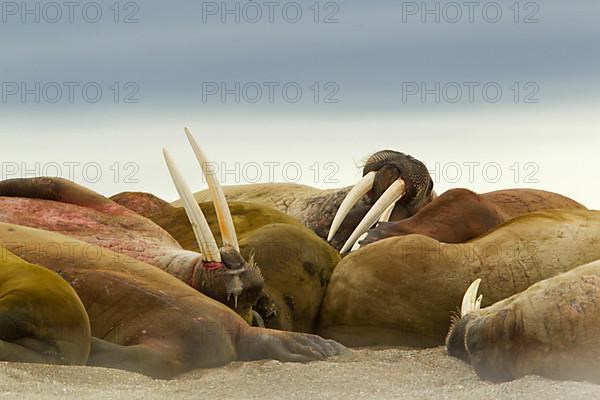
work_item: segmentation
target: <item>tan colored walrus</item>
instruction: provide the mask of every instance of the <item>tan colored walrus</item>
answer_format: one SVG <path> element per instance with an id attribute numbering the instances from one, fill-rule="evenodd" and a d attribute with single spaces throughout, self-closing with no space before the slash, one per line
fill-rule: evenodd
<path id="1" fill-rule="evenodd" d="M 494 381 L 504 381 L 516 379 L 526 375 L 535 374 L 555 379 L 586 380 L 600 383 L 600 259 L 567 272 L 539 282 L 520 293 L 480 310 L 472 302 L 462 309 L 465 315 L 451 327 L 446 343 L 448 353 L 471 364 L 481 378 Z M 488 294 L 484 290 L 483 297 Z M 597 239 L 596 246 L 600 245 Z"/>
<path id="2" fill-rule="evenodd" d="M 86 363 L 90 351 L 91 341 L 91 330 L 88 316 L 82 303 L 72 287 L 57 274 L 43 267 L 26 262 L 0 245 L 0 360 L 5 361 L 80 365 Z"/>
<path id="3" fill-rule="evenodd" d="M 122 254 L 57 233 L 0 222 L 0 244 L 27 261 L 38 264 L 57 272 L 74 288 L 82 301 L 89 316 L 94 340 L 88 363 L 90 365 L 129 370 L 160 378 L 170 378 L 195 368 L 216 367 L 235 360 L 275 359 L 301 362 L 320 359 L 345 352 L 344 348 L 335 342 L 313 335 L 251 327 L 229 307 L 206 296 L 160 269 Z"/>
<path id="4" fill-rule="evenodd" d="M 459 308 L 464 291 L 475 278 L 482 278 L 485 304 L 491 304 L 526 289 L 534 283 L 600 258 L 600 211 L 574 210 L 557 210 L 531 213 L 516 218 L 502 225 L 485 235 L 463 244 L 444 244 L 423 235 L 409 235 L 385 239 L 366 246 L 345 257 L 334 270 L 322 306 L 318 334 L 338 340 L 347 345 L 405 345 L 421 347 L 439 345 L 443 343 L 451 321 L 450 315 Z"/>

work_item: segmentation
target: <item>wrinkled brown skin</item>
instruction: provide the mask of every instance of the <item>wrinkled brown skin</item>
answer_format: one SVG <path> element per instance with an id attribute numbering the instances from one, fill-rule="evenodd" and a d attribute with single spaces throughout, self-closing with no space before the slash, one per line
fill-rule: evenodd
<path id="1" fill-rule="evenodd" d="M 328 285 L 321 310 L 318 333 L 351 346 L 380 345 L 403 345 L 417 347 L 428 347 L 443 344 L 451 322 L 451 315 L 459 310 L 463 294 L 473 280 L 482 278 L 481 290 L 485 306 L 522 291 L 536 282 L 600 258 L 600 211 L 574 210 L 553 210 L 527 214 L 513 219 L 478 238 L 462 244 L 444 244 L 424 235 L 411 235 L 388 238 L 366 246 L 349 254 L 337 265 Z"/>
<path id="2" fill-rule="evenodd" d="M 283 361 L 304 362 L 347 352 L 340 344 L 312 335 L 250 327 L 240 316 L 226 306 L 202 294 L 158 268 L 121 254 L 57 233 L 0 222 L 0 244 L 27 261 L 41 265 L 58 273 L 74 288 L 84 305 L 90 320 L 94 338 L 88 365 L 122 369 L 140 373 L 157 378 L 171 378 L 189 370 L 221 366 L 235 360 L 275 359 Z"/>
<path id="3" fill-rule="evenodd" d="M 5 361 L 55 364 L 82 365 L 87 362 L 91 346 L 91 331 L 90 322 L 84 306 L 71 286 L 57 274 L 43 267 L 29 263 L 0 246 L 0 360 Z"/>
<path id="4" fill-rule="evenodd" d="M 398 201 L 389 219 L 393 221 L 409 217 L 433 199 L 433 183 L 427 169 L 423 163 L 409 155 L 391 150 L 384 150 L 375 153 L 369 157 L 363 168 L 363 176 L 372 171 L 376 172 L 373 188 L 351 210 L 330 242 L 333 247 L 339 250 L 371 207 L 394 181 L 401 177 L 406 182 L 406 195 Z M 352 187 L 324 190 L 298 184 L 280 183 L 237 185 L 223 187 L 227 201 L 239 201 L 252 202 L 274 208 L 297 219 L 323 239 L 327 238 L 332 221 L 341 203 Z M 194 194 L 198 202 L 210 202 L 210 193 L 205 190 Z M 178 207 L 183 206 L 179 200 L 171 204 Z"/>
<path id="5" fill-rule="evenodd" d="M 323 239 L 327 238 L 331 223 L 341 203 L 351 188 L 333 189 L 320 189 L 298 184 L 282 183 L 257 184 L 222 186 L 228 202 L 248 202 L 274 209 L 300 222 Z M 340 249 L 351 233 L 371 207 L 367 195 L 357 203 L 342 224 L 331 242 L 336 249 Z M 206 190 L 195 193 L 195 198 L 199 203 L 211 202 L 210 193 Z M 178 208 L 182 206 L 179 200 L 171 204 Z"/>
<path id="6" fill-rule="evenodd" d="M 222 272 L 228 270 L 224 264 L 220 269 L 212 271 L 205 269 L 201 254 L 184 250 L 171 235 L 153 222 L 105 197 L 72 182 L 59 178 L 42 178 L 4 180 L 0 182 L 0 221 L 53 231 L 68 235 L 84 241 L 110 249 L 156 266 L 166 271 L 193 286 L 198 290 L 234 308 L 244 317 L 249 318 L 250 309 L 260 294 L 263 284 L 260 274 L 253 265 L 249 265 L 247 271 L 240 275 L 244 287 L 236 309 L 233 298 L 228 298 L 225 287 L 227 280 L 231 278 Z M 209 284 L 202 284 L 205 280 Z"/>
<path id="7" fill-rule="evenodd" d="M 241 253 L 247 259 L 253 258 L 260 269 L 265 281 L 263 292 L 254 308 L 263 319 L 266 327 L 291 331 L 314 332 L 320 306 L 328 281 L 335 266 L 340 260 L 338 253 L 325 242 L 295 219 L 269 207 L 253 203 L 231 201 L 229 205 L 240 244 Z M 132 192 L 126 192 L 110 197 L 114 201 L 147 217 L 166 230 L 187 250 L 198 251 L 198 246 L 184 209 L 172 206 L 151 194 Z M 219 231 L 213 205 L 209 202 L 199 204 L 217 240 Z"/>
<path id="8" fill-rule="evenodd" d="M 481 378 L 493 381 L 508 381 L 532 374 L 563 380 L 588 380 L 600 384 L 600 259 L 573 270 L 539 282 L 522 292 L 478 311 L 470 313 L 458 321 L 450 330 L 446 344 L 449 354 L 470 363 Z"/>
<path id="9" fill-rule="evenodd" d="M 477 194 L 466 189 L 452 189 L 444 193 L 421 209 L 414 216 L 398 221 L 386 223 L 380 223 L 377 227 L 370 230 L 366 238 L 359 243 L 363 246 L 390 237 L 411 234 L 420 234 L 428 236 L 445 243 L 462 243 L 479 236 L 514 217 L 531 212 L 554 209 L 585 209 L 585 207 L 577 202 L 559 194 L 540 190 L 528 189 L 513 189 L 497 191 L 483 194 Z"/>

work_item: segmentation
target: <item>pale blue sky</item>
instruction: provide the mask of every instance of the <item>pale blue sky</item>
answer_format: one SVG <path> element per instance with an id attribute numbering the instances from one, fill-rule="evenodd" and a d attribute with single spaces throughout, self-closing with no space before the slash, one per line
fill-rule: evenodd
<path id="1" fill-rule="evenodd" d="M 389 147 L 415 155 L 438 173 L 438 191 L 461 185 L 480 191 L 519 186 L 556 190 L 599 209 L 597 150 L 600 146 L 600 23 L 600 3 L 592 1 L 519 2 L 518 24 L 512 2 L 498 2 L 503 14 L 497 23 L 486 22 L 495 10 L 481 11 L 489 2 L 480 2 L 470 23 L 465 6 L 459 23 L 451 23 L 441 10 L 451 2 L 440 2 L 440 23 L 431 14 L 423 24 L 420 13 L 407 15 L 411 2 L 379 1 L 375 4 L 357 1 L 319 2 L 319 23 L 315 23 L 314 2 L 297 2 L 303 13 L 298 23 L 286 22 L 281 9 L 290 2 L 280 2 L 271 24 L 266 14 L 255 23 L 233 21 L 231 14 L 223 24 L 220 15 L 202 15 L 214 2 L 183 1 L 176 4 L 146 0 L 136 3 L 120 2 L 119 24 L 114 22 L 114 1 L 99 2 L 103 13 L 98 23 L 85 22 L 79 7 L 71 24 L 66 14 L 56 23 L 45 22 L 55 14 L 40 15 L 40 24 L 33 21 L 36 15 L 22 15 L 22 10 L 3 9 L 0 25 L 0 73 L 3 91 L 0 103 L 0 132 L 4 147 L 1 177 L 55 171 L 58 164 L 62 176 L 68 175 L 70 162 L 81 163 L 73 166 L 75 180 L 107 195 L 124 190 L 144 190 L 172 200 L 175 196 L 161 157 L 160 146 L 169 145 L 196 190 L 203 187 L 182 133 L 184 124 L 191 127 L 211 158 L 239 171 L 223 177 L 228 184 L 255 178 L 256 164 L 260 166 L 260 181 L 269 180 L 269 162 L 279 162 L 272 180 L 285 180 L 282 167 L 295 162 L 303 174 L 286 178 L 323 188 L 352 184 L 360 176 L 356 165 L 370 152 Z M 202 96 L 212 82 L 232 88 L 237 82 L 248 87 L 237 104 L 229 94 L 223 103 L 219 93 Z M 86 101 L 80 88 L 91 83 L 103 91 L 97 104 Z M 407 94 L 409 87 L 433 88 L 440 83 L 440 102 L 433 95 Z M 503 96 L 496 102 L 486 101 L 481 87 L 501 88 Z M 280 88 L 286 86 L 303 90 L 298 102 L 287 101 Z M 40 82 L 40 103 L 30 94 L 21 102 L 21 83 L 33 89 Z M 54 104 L 47 100 L 54 96 L 53 81 L 63 88 L 62 98 Z M 488 175 L 500 167 L 503 175 L 497 182 L 478 168 L 488 165 Z M 73 102 L 69 102 L 65 82 L 77 82 Z M 101 167 L 102 178 L 85 177 L 81 169 L 87 165 L 89 175 Z M 473 102 L 469 102 L 466 82 L 476 82 Z M 274 101 L 269 102 L 266 82 L 275 82 Z M 263 96 L 255 103 L 249 102 L 258 84 Z M 130 13 L 140 22 L 125 25 L 122 21 Z M 455 163 L 461 165 L 462 179 L 454 179 Z M 473 181 L 467 178 L 470 163 L 475 161 Z M 456 86 L 462 89 L 462 97 L 454 103 Z M 330 13 L 337 23 L 322 23 Z M 127 94 L 138 103 L 124 103 Z M 523 23 L 527 15 L 538 23 Z M 290 164 L 289 175 L 298 167 Z"/>

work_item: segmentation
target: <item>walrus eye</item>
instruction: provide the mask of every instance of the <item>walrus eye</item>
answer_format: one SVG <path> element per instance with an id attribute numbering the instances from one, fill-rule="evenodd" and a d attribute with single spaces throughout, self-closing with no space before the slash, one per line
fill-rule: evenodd
<path id="1" fill-rule="evenodd" d="M 472 282 L 465 292 L 462 300 L 461 309 L 461 317 L 463 317 L 470 312 L 474 312 L 479 310 L 481 306 L 482 296 L 477 297 L 477 293 L 482 279 L 479 278 Z"/>

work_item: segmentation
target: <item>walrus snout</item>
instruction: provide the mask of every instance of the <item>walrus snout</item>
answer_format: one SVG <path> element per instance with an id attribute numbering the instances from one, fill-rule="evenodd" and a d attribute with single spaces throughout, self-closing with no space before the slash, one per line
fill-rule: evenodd
<path id="1" fill-rule="evenodd" d="M 229 270 L 234 273 L 240 273 L 248 268 L 248 264 L 241 254 L 237 250 L 231 246 L 225 246 L 219 249 L 221 256 L 222 261 Z"/>
<path id="2" fill-rule="evenodd" d="M 430 201 L 433 188 L 433 182 L 429 173 L 425 165 L 420 161 L 409 155 L 400 152 L 389 150 L 382 150 L 369 157 L 363 169 L 363 175 L 372 171 L 376 172 L 372 189 L 367 194 L 371 204 L 375 203 L 396 180 L 401 179 L 406 183 L 406 195 L 399 200 L 394 210 L 394 219 L 400 219 L 408 217 L 412 215 L 429 201 Z"/>
<path id="3" fill-rule="evenodd" d="M 515 364 L 516 355 L 519 347 L 514 345 L 519 342 L 520 335 L 517 328 L 514 312 L 508 308 L 489 315 L 485 312 L 478 312 L 464 316 L 451 327 L 446 342 L 446 347 L 448 355 L 458 358 L 472 366 L 480 378 L 494 382 L 502 382 L 514 379 L 511 366 Z"/>
<path id="4" fill-rule="evenodd" d="M 406 154 L 390 150 L 383 150 L 372 155 L 367 161 L 363 169 L 363 177 L 348 193 L 340 205 L 331 225 L 327 238 L 330 242 L 354 206 L 364 198 L 368 199 L 366 203 L 370 207 L 368 211 L 341 248 L 339 253 L 344 253 L 350 250 L 360 237 L 366 231 L 378 221 L 399 220 L 412 216 L 432 199 L 433 181 L 425 165 L 418 160 Z"/>
<path id="5" fill-rule="evenodd" d="M 446 341 L 446 348 L 448 355 L 459 359 L 467 363 L 470 363 L 470 358 L 465 345 L 465 336 L 468 324 L 472 317 L 471 315 L 467 315 L 454 322 L 450 328 Z"/>

